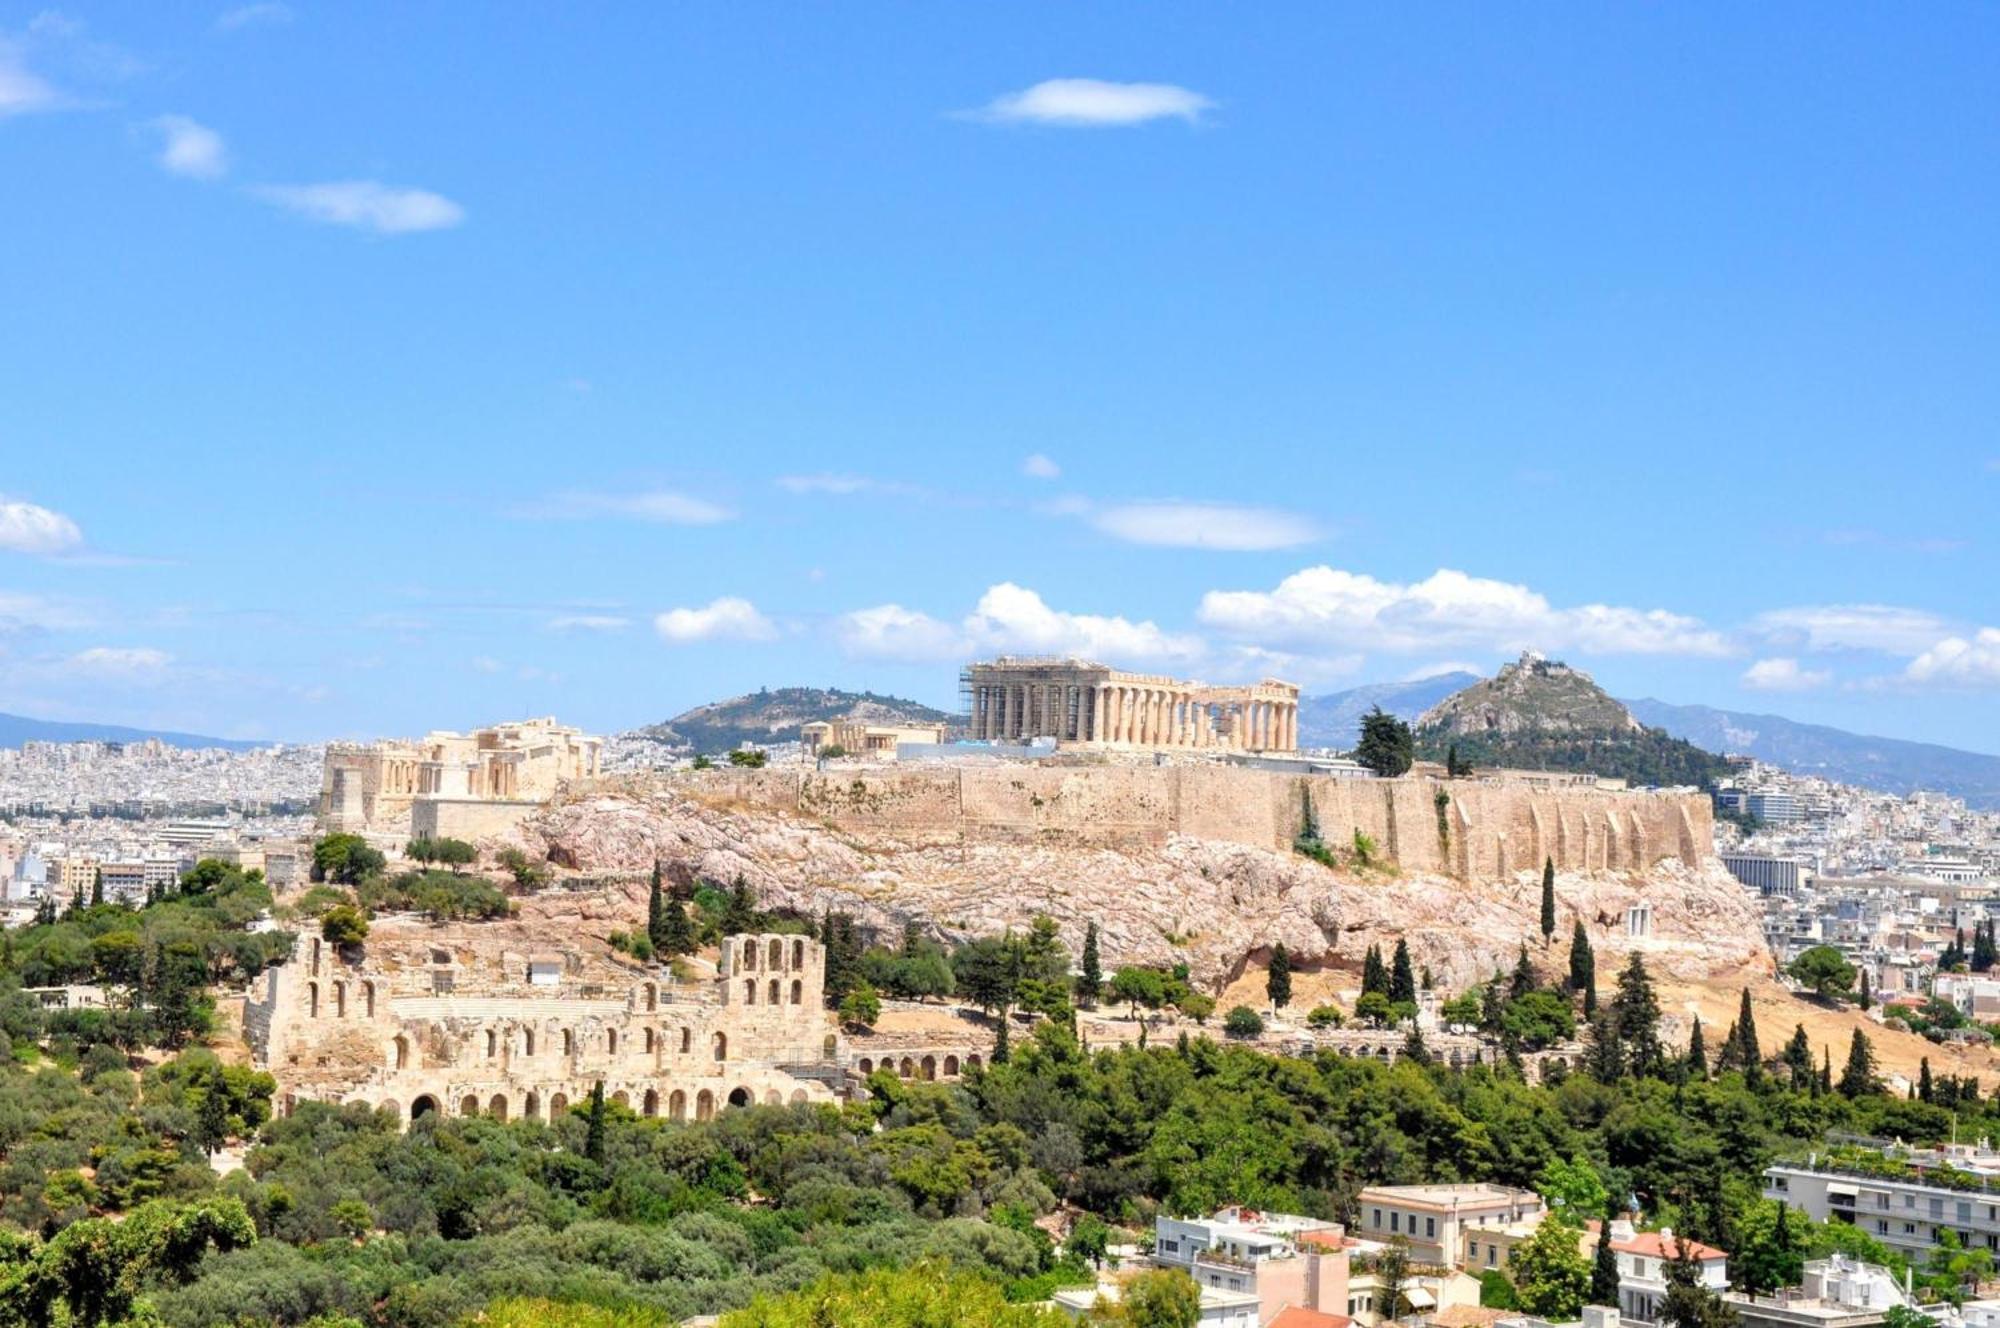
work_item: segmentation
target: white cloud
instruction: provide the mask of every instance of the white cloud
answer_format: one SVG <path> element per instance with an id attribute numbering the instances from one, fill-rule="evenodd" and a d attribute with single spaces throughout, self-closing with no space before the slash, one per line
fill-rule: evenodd
<path id="1" fill-rule="evenodd" d="M 1774 657 L 1757 660 L 1747 668 L 1740 679 L 1744 687 L 1754 690 L 1780 692 L 1794 692 L 1810 690 L 1826 686 L 1831 680 L 1830 671 L 1804 669 L 1797 659 L 1789 657 Z"/>
<path id="2" fill-rule="evenodd" d="M 64 105 L 65 99 L 57 89 L 27 66 L 25 55 L 19 45 L 0 36 L 0 118 L 20 114 L 57 109 Z"/>
<path id="3" fill-rule="evenodd" d="M 287 4 L 266 0 L 266 2 L 245 4 L 225 11 L 218 16 L 214 25 L 217 30 L 227 32 L 253 26 L 282 24 L 291 21 L 294 16 L 293 10 Z"/>
<path id="4" fill-rule="evenodd" d="M 695 497 L 669 490 L 649 490 L 627 494 L 576 492 L 560 494 L 542 502 L 517 508 L 515 515 L 546 519 L 583 519 L 612 517 L 675 525 L 712 525 L 732 520 L 736 514 L 730 509 Z"/>
<path id="5" fill-rule="evenodd" d="M 156 160 L 160 167 L 172 174 L 195 179 L 216 179 L 225 174 L 228 168 L 227 152 L 221 135 L 189 117 L 181 115 L 164 115 L 152 120 L 151 126 L 161 138 L 161 150 Z"/>
<path id="6" fill-rule="evenodd" d="M 1319 528 L 1302 516 L 1274 509 L 1179 501 L 1158 501 L 1115 505 L 1095 512 L 1090 519 L 1095 528 L 1114 537 L 1141 545 L 1211 549 L 1227 551 L 1269 551 L 1301 546 L 1322 537 Z"/>
<path id="7" fill-rule="evenodd" d="M 777 631 L 773 623 L 757 610 L 750 601 L 737 597 L 721 597 L 700 608 L 675 608 L 657 615 L 654 621 L 655 629 L 664 640 L 674 644 L 716 640 L 767 641 L 776 637 Z"/>
<path id="8" fill-rule="evenodd" d="M 1029 123 L 1069 127 L 1120 127 L 1173 117 L 1194 124 L 1216 104 L 1208 97 L 1177 85 L 1157 83 L 1122 83 L 1083 78 L 1050 79 L 1020 91 L 1003 94 L 972 115 L 977 119 L 1005 123 Z"/>
<path id="9" fill-rule="evenodd" d="M 61 554 L 77 548 L 84 542 L 80 529 L 72 519 L 63 514 L 32 503 L 0 497 L 0 550 L 40 555 Z"/>
<path id="10" fill-rule="evenodd" d="M 1036 592 L 1008 582 L 990 586 L 970 613 L 955 625 L 893 603 L 844 614 L 836 630 L 843 646 L 855 655 L 923 661 L 1005 652 L 1079 656 L 1108 661 L 1187 661 L 1201 657 L 1205 647 L 1198 637 L 1169 633 L 1150 621 L 1133 621 L 1122 617 L 1071 613 L 1050 608 Z"/>
<path id="11" fill-rule="evenodd" d="M 504 667 L 500 661 L 490 656 L 476 656 L 470 661 L 470 665 L 474 671 L 488 675 L 500 673 Z"/>
<path id="12" fill-rule="evenodd" d="M 1051 480 L 1061 477 L 1061 469 L 1056 462 L 1045 454 L 1037 452 L 1025 457 L 1020 468 L 1025 476 L 1036 479 Z"/>
<path id="13" fill-rule="evenodd" d="M 88 648 L 69 657 L 65 664 L 67 670 L 99 678 L 134 679 L 156 676 L 165 670 L 172 661 L 172 656 L 162 650 L 146 647 L 114 647 L 98 646 Z"/>
<path id="14" fill-rule="evenodd" d="M 783 475 L 776 482 L 779 488 L 797 495 L 819 494 L 835 496 L 847 496 L 869 491 L 878 487 L 878 482 L 866 477 L 841 474 Z"/>
<path id="15" fill-rule="evenodd" d="M 1467 673 L 1483 676 L 1488 670 L 1478 663 L 1461 660 L 1447 660 L 1428 664 L 1406 672 L 1401 678 L 1401 682 L 1416 682 L 1455 673 Z"/>
<path id="16" fill-rule="evenodd" d="M 1922 610 L 1879 604 L 1851 604 L 1796 607 L 1765 612 L 1754 621 L 1753 628 L 1778 642 L 1813 652 L 1856 649 L 1908 656 L 1922 652 L 1948 631 L 1948 623 L 1937 615 Z"/>
<path id="17" fill-rule="evenodd" d="M 589 631 L 606 632 L 623 630 L 631 625 L 631 619 L 622 616 L 595 614 L 571 614 L 552 617 L 545 626 L 551 631 Z"/>
<path id="18" fill-rule="evenodd" d="M 383 234 L 400 234 L 453 228 L 466 219 L 462 206 L 429 190 L 389 186 L 373 180 L 353 180 L 300 185 L 255 186 L 251 191 L 254 196 L 319 222 L 374 231 Z"/>
<path id="19" fill-rule="evenodd" d="M 19 633 L 64 630 L 91 625 L 91 616 L 72 604 L 29 593 L 0 590 L 0 635 Z"/>
<path id="20" fill-rule="evenodd" d="M 1979 630 L 1970 638 L 1952 636 L 1939 641 L 1912 659 L 1905 669 L 1905 680 L 1920 685 L 1951 687 L 2000 687 L 2000 628 L 1985 627 Z"/>
<path id="21" fill-rule="evenodd" d="M 1593 654 L 1651 654 L 1721 656 L 1731 652 L 1724 636 L 1694 619 L 1662 610 L 1643 610 L 1597 604 L 1560 609 L 1527 587 L 1441 569 L 1422 582 L 1402 585 L 1322 565 L 1294 573 L 1270 591 L 1210 591 L 1200 601 L 1200 621 L 1231 634 L 1267 643 L 1407 652 L 1473 647 L 1506 654 L 1526 649 L 1575 650 Z"/>

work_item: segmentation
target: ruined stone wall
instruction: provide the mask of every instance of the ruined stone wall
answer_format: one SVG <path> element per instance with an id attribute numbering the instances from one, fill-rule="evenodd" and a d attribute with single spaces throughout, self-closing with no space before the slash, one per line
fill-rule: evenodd
<path id="1" fill-rule="evenodd" d="M 837 829 L 891 834 L 904 843 L 927 845 L 1018 843 L 1119 849 L 1162 845 L 1177 834 L 1271 851 L 1285 851 L 1303 824 L 1308 793 L 1323 840 L 1345 849 L 1359 830 L 1403 869 L 1467 879 L 1497 880 L 1552 860 L 1562 872 L 1645 870 L 1670 859 L 1697 868 L 1712 859 L 1712 814 L 1707 797 L 1697 794 L 1552 788 L 1476 780 L 1356 780 L 1296 775 L 1224 765 L 1067 767 L 1026 765 L 865 769 L 834 774 L 760 770 L 702 771 L 677 788 L 698 799 L 805 816 Z"/>
<path id="2" fill-rule="evenodd" d="M 539 801 L 466 799 L 419 796 L 411 801 L 409 826 L 412 837 L 455 838 L 470 842 L 506 834 L 542 806 Z"/>

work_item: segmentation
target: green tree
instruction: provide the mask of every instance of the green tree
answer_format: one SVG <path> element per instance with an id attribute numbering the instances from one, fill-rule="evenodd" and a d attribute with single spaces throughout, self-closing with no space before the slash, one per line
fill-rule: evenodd
<path id="1" fill-rule="evenodd" d="M 606 1131 L 606 1104 L 603 1080 L 594 1081 L 588 1105 L 585 1150 L 585 1158 L 601 1167 L 605 1159 Z"/>
<path id="2" fill-rule="evenodd" d="M 1545 945 L 1551 942 L 1556 925 L 1555 873 L 1552 857 L 1546 857 L 1542 880 L 1540 925 Z"/>
<path id="3" fill-rule="evenodd" d="M 1378 705 L 1362 718 L 1359 739 L 1352 758 L 1379 777 L 1392 778 L 1405 774 L 1414 762 L 1414 740 L 1409 726 L 1403 721 L 1385 712 Z"/>
<path id="4" fill-rule="evenodd" d="M 1740 993 L 1739 1013 L 1733 1030 L 1738 1062 L 1747 1082 L 1754 1086 L 1761 1082 L 1763 1068 L 1761 1046 L 1755 1023 L 1754 1011 L 1749 990 L 1746 986 Z"/>
<path id="5" fill-rule="evenodd" d="M 1512 1272 L 1523 1311 L 1552 1322 L 1575 1320 L 1591 1289 L 1591 1266 L 1579 1249 L 1577 1228 L 1562 1220 L 1545 1220 L 1513 1253 Z"/>
<path id="6" fill-rule="evenodd" d="M 1609 1192 L 1599 1172 L 1586 1156 L 1578 1151 L 1566 1162 L 1557 1157 L 1545 1164 L 1535 1182 L 1535 1188 L 1555 1213 L 1578 1230 L 1583 1230 L 1589 1215 L 1604 1212 L 1609 1201 Z"/>
<path id="7" fill-rule="evenodd" d="M 328 909 L 321 917 L 322 938 L 330 944 L 343 946 L 360 944 L 365 941 L 369 933 L 369 922 L 359 909 L 352 905 L 343 903 Z"/>
<path id="8" fill-rule="evenodd" d="M 1224 1032 L 1232 1038 L 1246 1039 L 1258 1037 L 1264 1030 L 1264 1024 L 1261 1016 L 1248 1006 L 1239 1005 L 1229 1010 L 1224 1020 Z"/>
<path id="9" fill-rule="evenodd" d="M 1107 1254 L 1110 1241 L 1110 1229 L 1094 1215 L 1086 1213 L 1078 1217 L 1071 1227 L 1064 1245 L 1066 1253 L 1074 1259 L 1085 1260 L 1094 1268 L 1100 1266 Z"/>
<path id="10" fill-rule="evenodd" d="M 754 931 L 758 924 L 755 894 L 744 876 L 739 872 L 733 879 L 721 925 L 724 935 L 737 935 Z"/>
<path id="11" fill-rule="evenodd" d="M 1656 1074 L 1661 1066 L 1662 1056 L 1658 1035 L 1660 1014 L 1656 995 L 1639 952 L 1634 950 L 1620 976 L 1618 991 L 1613 1003 L 1613 1016 L 1627 1066 L 1633 1075 L 1641 1078 Z"/>
<path id="12" fill-rule="evenodd" d="M 664 955 L 671 953 L 666 912 L 666 901 L 661 864 L 655 860 L 650 874 L 648 902 L 647 934 L 655 951 Z"/>
<path id="13" fill-rule="evenodd" d="M 1374 1309 L 1378 1317 L 1385 1322 L 1393 1321 L 1406 1313 L 1405 1288 L 1409 1272 L 1408 1241 L 1400 1236 L 1392 1236 L 1375 1260 L 1376 1291 Z"/>
<path id="14" fill-rule="evenodd" d="M 680 899 L 667 900 L 663 907 L 662 936 L 654 942 L 655 951 L 666 959 L 693 953 L 696 948 L 694 929 L 685 905 Z"/>
<path id="15" fill-rule="evenodd" d="M 1292 967 L 1288 951 L 1281 942 L 1273 947 L 1267 970 L 1267 995 L 1274 1008 L 1283 1008 L 1289 1005 L 1292 992 Z"/>
<path id="16" fill-rule="evenodd" d="M 1659 1322 L 1672 1328 L 1736 1328 L 1738 1317 L 1735 1310 L 1723 1302 L 1719 1296 L 1701 1281 L 1701 1266 L 1689 1239 L 1676 1236 L 1673 1254 L 1665 1263 L 1666 1293 L 1657 1312 Z"/>
<path id="17" fill-rule="evenodd" d="M 1406 940 L 1399 936 L 1393 955 L 1387 993 L 1392 1003 L 1414 1002 L 1417 997 L 1417 989 L 1410 955 Z"/>
<path id="18" fill-rule="evenodd" d="M 881 1005 L 876 989 L 865 981 L 861 981 L 849 990 L 842 999 L 839 1008 L 839 1014 L 842 1022 L 852 1028 L 868 1028 L 873 1026 L 880 1017 Z"/>
<path id="19" fill-rule="evenodd" d="M 1708 1067 L 1703 1028 L 1699 1016 L 1694 1016 L 1685 1061 L 1687 1072 L 1690 1078 L 1699 1081 L 1708 1078 Z"/>
<path id="20" fill-rule="evenodd" d="M 1093 919 L 1087 924 L 1076 984 L 1076 994 L 1079 1001 L 1090 1007 L 1095 1007 L 1101 993 L 1104 979 L 1101 962 L 1098 925 Z"/>
<path id="21" fill-rule="evenodd" d="M 1787 966 L 1787 974 L 1826 1000 L 1844 998 L 1851 992 L 1856 978 L 1856 968 L 1835 947 L 1819 944 L 1804 951 Z"/>
<path id="22" fill-rule="evenodd" d="M 797 1290 L 782 1294 L 760 1293 L 745 1307 L 723 1316 L 719 1328 L 1042 1328 L 1061 1328 L 1071 1322 L 1057 1310 L 1007 1302 L 999 1282 L 935 1258 L 907 1266 L 875 1268 L 865 1272 L 828 1275 Z M 520 1319 L 518 1328 L 572 1328 L 535 1315 Z M 607 1319 L 601 1322 L 578 1323 L 574 1328 L 647 1328 Z M 1192 1328 L 1195 1320 L 1158 1320 L 1159 1328 Z M 1163 1296 L 1150 1288 L 1142 1293 L 1142 1301 L 1150 1306 Z M 1177 1275 L 1193 1289 L 1194 1283 L 1182 1272 Z M 1199 1293 L 1195 1288 L 1194 1301 L 1198 1315 Z"/>
<path id="23" fill-rule="evenodd" d="M 1366 991 L 1357 999 L 1354 1010 L 1355 1016 L 1378 1027 L 1384 1027 L 1392 1020 L 1394 1007 L 1386 993 L 1379 991 Z"/>
<path id="24" fill-rule="evenodd" d="M 1365 954 L 1362 973 L 1362 992 L 1380 992 L 1386 997 L 1389 991 L 1388 975 L 1377 944 L 1371 944 Z"/>
<path id="25" fill-rule="evenodd" d="M 1594 955 L 1581 915 L 1574 924 L 1569 961 L 1569 989 L 1582 997 L 1582 1008 L 1585 1018 L 1595 1015 L 1597 1004 Z"/>
<path id="26" fill-rule="evenodd" d="M 1110 995 L 1116 1000 L 1128 1004 L 1133 1018 L 1138 1020 L 1142 1007 L 1149 1010 L 1157 1009 L 1166 1002 L 1166 980 L 1157 970 L 1138 967 L 1126 967 L 1118 969 L 1112 976 L 1109 988 Z"/>
<path id="27" fill-rule="evenodd" d="M 1862 1011 L 1867 1012 L 1873 1008 L 1874 1001 L 1869 973 L 1866 969 L 1861 969 L 1859 973 L 1859 985 L 1857 1003 Z"/>
<path id="28" fill-rule="evenodd" d="M 1616 1308 L 1619 1304 L 1620 1278 L 1617 1256 L 1611 1245 L 1612 1215 L 1607 1211 L 1604 1219 L 1600 1224 L 1592 1260 L 1586 1304 Z"/>
<path id="29" fill-rule="evenodd" d="M 1131 1328 L 1196 1328 L 1201 1316 L 1201 1295 L 1199 1285 L 1186 1273 L 1177 1269 L 1157 1269 L 1139 1273 L 1125 1284 L 1119 1305 L 1121 1322 Z"/>
<path id="30" fill-rule="evenodd" d="M 0 1261 L 0 1309 L 7 1309 L 9 1321 L 40 1326 L 61 1323 L 71 1328 L 120 1328 L 158 1321 L 146 1310 L 142 1295 L 153 1285 L 191 1282 L 207 1250 L 225 1252 L 256 1243 L 256 1228 L 242 1202 L 235 1198 L 212 1197 L 190 1202 L 160 1200 L 144 1204 L 122 1218 L 104 1217 L 71 1222 L 39 1249 L 22 1249 L 24 1266 L 10 1270 Z"/>
<path id="31" fill-rule="evenodd" d="M 1875 1073 L 1876 1064 L 1871 1042 L 1858 1027 L 1853 1032 L 1847 1061 L 1838 1085 L 1838 1091 L 1844 1097 L 1855 1099 L 1875 1094 L 1881 1089 Z"/>

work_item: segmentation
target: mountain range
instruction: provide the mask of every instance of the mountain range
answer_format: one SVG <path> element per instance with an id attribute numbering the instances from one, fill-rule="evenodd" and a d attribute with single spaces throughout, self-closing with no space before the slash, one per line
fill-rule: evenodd
<path id="1" fill-rule="evenodd" d="M 18 748 L 26 741 L 71 742 L 94 741 L 131 743 L 154 739 L 173 747 L 190 749 L 215 748 L 242 751 L 268 745 L 260 742 L 227 739 L 169 731 L 153 730 L 93 723 L 52 721 L 0 713 L 0 748 Z"/>

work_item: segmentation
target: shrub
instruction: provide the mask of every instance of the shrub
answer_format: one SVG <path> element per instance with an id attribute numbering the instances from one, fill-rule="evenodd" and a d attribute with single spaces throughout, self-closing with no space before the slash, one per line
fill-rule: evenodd
<path id="1" fill-rule="evenodd" d="M 1229 1036 L 1239 1038 L 1252 1038 L 1261 1035 L 1264 1030 L 1264 1020 L 1253 1008 L 1240 1005 L 1231 1009 L 1225 1017 L 1224 1030 Z"/>

